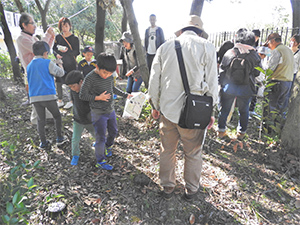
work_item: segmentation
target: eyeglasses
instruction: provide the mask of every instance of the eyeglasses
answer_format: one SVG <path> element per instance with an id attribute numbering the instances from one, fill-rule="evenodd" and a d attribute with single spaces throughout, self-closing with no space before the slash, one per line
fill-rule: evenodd
<path id="1" fill-rule="evenodd" d="M 34 22 L 28 22 L 28 24 L 35 25 L 37 24 Z"/>

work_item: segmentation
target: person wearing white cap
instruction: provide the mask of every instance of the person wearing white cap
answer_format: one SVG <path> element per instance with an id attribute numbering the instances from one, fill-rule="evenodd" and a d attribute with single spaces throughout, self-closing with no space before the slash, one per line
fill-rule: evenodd
<path id="1" fill-rule="evenodd" d="M 169 40 L 160 46 L 157 51 L 153 61 L 149 82 L 149 95 L 153 106 L 152 115 L 157 120 L 160 116 L 160 136 L 162 142 L 160 156 L 160 169 L 159 176 L 161 185 L 163 188 L 162 196 L 166 199 L 170 199 L 175 188 L 176 184 L 175 168 L 176 166 L 176 150 L 179 139 L 182 141 L 185 160 L 184 169 L 185 191 L 184 196 L 186 200 L 190 200 L 195 199 L 198 191 L 202 166 L 202 147 L 206 133 L 206 129 L 185 129 L 178 126 L 178 124 L 185 97 L 185 91 L 183 85 L 175 48 L 175 44 L 174 40 Z M 199 16 L 193 15 L 189 17 L 188 23 L 176 32 L 177 39 L 180 43 L 190 89 L 192 94 L 196 94 L 212 96 L 214 105 L 217 103 L 218 95 L 217 64 L 215 47 L 205 39 L 209 35 L 204 31 L 202 22 Z M 214 117 L 212 117 L 207 129 L 211 128 L 214 121 Z"/>

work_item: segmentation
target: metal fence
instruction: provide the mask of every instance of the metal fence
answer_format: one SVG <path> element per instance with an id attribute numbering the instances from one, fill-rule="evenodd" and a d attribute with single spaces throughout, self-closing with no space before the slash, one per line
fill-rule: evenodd
<path id="1" fill-rule="evenodd" d="M 261 31 L 261 35 L 259 41 L 259 45 L 262 45 L 266 40 L 269 34 L 274 33 L 278 33 L 281 35 L 282 39 L 282 43 L 285 45 L 289 45 L 291 36 L 296 33 L 300 34 L 300 28 L 291 28 L 285 27 L 287 28 L 282 27 L 282 28 L 270 28 L 259 30 Z M 210 34 L 208 40 L 215 45 L 215 46 L 217 50 L 221 46 L 224 41 L 233 40 L 234 40 L 235 34 L 237 32 L 228 31 L 230 32 L 226 32 L 212 33 Z"/>

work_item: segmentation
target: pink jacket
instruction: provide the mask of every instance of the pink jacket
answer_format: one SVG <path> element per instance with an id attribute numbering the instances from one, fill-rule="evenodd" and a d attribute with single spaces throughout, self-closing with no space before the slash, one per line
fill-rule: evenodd
<path id="1" fill-rule="evenodd" d="M 16 41 L 18 49 L 18 54 L 22 65 L 26 72 L 27 65 L 32 61 L 32 60 L 34 56 L 32 48 L 33 44 L 39 40 L 34 36 L 32 36 L 24 32 L 21 32 L 20 36 L 18 37 Z M 47 33 L 43 39 L 42 40 L 48 43 L 51 50 L 52 45 L 54 41 L 54 37 L 51 37 L 51 35 Z"/>

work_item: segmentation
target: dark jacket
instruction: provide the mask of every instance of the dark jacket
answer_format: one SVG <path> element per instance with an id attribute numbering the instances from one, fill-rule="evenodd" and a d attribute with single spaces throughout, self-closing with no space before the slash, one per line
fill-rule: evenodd
<path id="1" fill-rule="evenodd" d="M 156 48 L 157 50 L 159 46 L 165 42 L 164 34 L 162 28 L 158 27 L 157 26 L 156 33 Z M 150 27 L 146 29 L 145 33 L 145 37 L 144 44 L 146 51 L 147 52 L 149 41 L 149 33 Z"/>
<path id="2" fill-rule="evenodd" d="M 80 54 L 79 45 L 79 39 L 73 34 L 66 38 L 66 39 L 69 43 L 69 44 L 68 44 L 62 36 L 63 35 L 59 34 L 57 35 L 56 35 L 54 44 L 53 48 L 53 52 L 55 56 L 58 54 L 62 56 L 63 66 L 63 67 L 66 72 L 66 74 L 73 70 L 76 70 L 77 64 L 76 57 Z M 67 52 L 63 53 L 64 52 L 59 51 L 57 45 L 61 45 L 66 47 L 68 48 Z M 69 46 L 70 43 L 70 45 L 72 46 L 72 50 Z"/>
<path id="3" fill-rule="evenodd" d="M 128 71 L 134 68 L 134 72 L 131 76 L 135 78 L 139 78 L 141 76 L 140 73 L 137 57 L 136 52 L 134 45 L 131 46 L 133 47 L 129 50 L 128 51 L 125 47 L 121 47 L 120 59 L 122 59 L 123 64 L 123 68 L 122 75 L 125 76 Z M 134 61 L 133 63 L 131 62 Z"/>
<path id="4" fill-rule="evenodd" d="M 226 71 L 228 70 L 232 60 L 237 54 L 235 47 L 226 52 L 222 60 L 220 68 L 221 68 L 220 79 L 221 86 L 224 92 L 225 92 L 232 95 L 241 96 L 250 96 L 254 94 L 256 89 L 255 88 L 255 77 L 259 76 L 260 72 L 260 71 L 256 70 L 255 67 L 261 67 L 261 58 L 253 47 L 250 48 L 252 48 L 249 52 L 247 58 L 251 65 L 251 71 L 249 76 L 250 80 L 249 84 L 245 85 L 241 85 L 233 84 L 226 76 Z M 243 45 L 246 46 L 247 49 L 247 45 Z"/>

